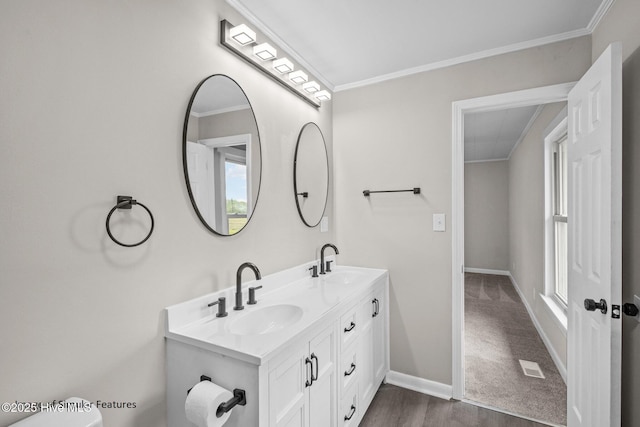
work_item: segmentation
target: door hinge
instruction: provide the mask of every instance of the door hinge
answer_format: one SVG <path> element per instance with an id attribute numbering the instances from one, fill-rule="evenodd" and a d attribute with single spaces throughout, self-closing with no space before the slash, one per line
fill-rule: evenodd
<path id="1" fill-rule="evenodd" d="M 619 319 L 620 317 L 620 305 L 612 305 L 612 307 L 611 314 L 613 319 Z"/>

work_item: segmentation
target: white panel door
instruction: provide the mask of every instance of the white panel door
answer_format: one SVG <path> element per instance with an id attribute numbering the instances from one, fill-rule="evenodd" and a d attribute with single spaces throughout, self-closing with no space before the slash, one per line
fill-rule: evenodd
<path id="1" fill-rule="evenodd" d="M 621 320 L 613 318 L 611 304 L 620 304 L 621 298 L 621 100 L 621 84 L 622 72 L 620 43 L 609 46 L 569 94 L 568 105 L 569 142 L 568 153 L 568 183 L 569 189 L 568 212 L 568 371 L 568 427 L 616 427 L 620 425 Z M 606 310 L 593 306 L 601 300 L 607 303 Z M 593 300 L 587 311 L 588 299 Z"/>

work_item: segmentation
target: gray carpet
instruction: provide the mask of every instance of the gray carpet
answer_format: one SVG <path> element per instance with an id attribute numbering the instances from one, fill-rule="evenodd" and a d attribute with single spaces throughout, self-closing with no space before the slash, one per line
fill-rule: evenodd
<path id="1" fill-rule="evenodd" d="M 535 328 L 524 305 L 508 277 L 482 274 L 465 273 L 465 397 L 470 400 L 535 419 L 555 424 L 566 425 L 566 386 Z M 538 363 L 542 372 L 546 378 L 542 379 L 525 376 L 519 363 L 519 359 Z"/>

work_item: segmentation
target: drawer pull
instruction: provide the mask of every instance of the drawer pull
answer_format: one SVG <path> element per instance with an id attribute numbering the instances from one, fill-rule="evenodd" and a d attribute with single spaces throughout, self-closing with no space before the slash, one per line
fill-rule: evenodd
<path id="1" fill-rule="evenodd" d="M 356 409 L 355 405 L 351 405 L 350 414 L 344 417 L 344 421 L 347 421 L 351 419 L 355 413 Z"/>
<path id="2" fill-rule="evenodd" d="M 354 322 L 350 322 L 350 326 L 346 328 L 344 328 L 344 332 L 348 332 L 352 331 L 355 327 L 356 326 Z"/>
<path id="3" fill-rule="evenodd" d="M 317 356 L 313 353 L 311 354 L 311 358 L 312 362 L 315 358 L 316 370 L 315 377 L 313 374 L 313 361 L 312 364 L 312 378 L 311 376 L 312 382 L 313 382 L 318 380 L 319 368 L 319 361 Z"/>
<path id="4" fill-rule="evenodd" d="M 305 368 L 308 366 L 306 365 L 311 365 L 311 380 L 307 379 L 309 378 L 308 373 L 309 375 L 309 371 L 310 370 L 306 369 L 307 377 L 306 383 L 305 381 L 305 387 L 310 387 L 313 383 L 314 378 L 313 377 L 313 362 L 308 358 L 306 358 L 305 361 Z"/>
<path id="5" fill-rule="evenodd" d="M 355 371 L 356 367 L 357 366 L 353 363 L 351 363 L 351 366 L 349 370 L 344 372 L 344 376 L 349 376 Z"/>
<path id="6" fill-rule="evenodd" d="M 376 317 L 379 313 L 379 300 L 376 298 L 375 297 L 372 301 L 372 303 L 374 307 L 374 312 L 372 313 L 372 317 Z"/>

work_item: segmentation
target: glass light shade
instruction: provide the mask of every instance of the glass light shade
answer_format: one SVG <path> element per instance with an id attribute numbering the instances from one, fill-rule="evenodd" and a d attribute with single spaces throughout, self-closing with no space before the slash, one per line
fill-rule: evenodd
<path id="1" fill-rule="evenodd" d="M 256 33 L 243 23 L 239 25 L 234 27 L 230 29 L 230 36 L 238 43 L 243 46 L 252 43 L 256 41 Z"/>
<path id="2" fill-rule="evenodd" d="M 315 93 L 315 98 L 321 101 L 326 101 L 331 99 L 331 95 L 327 90 L 323 90 Z"/>
<path id="3" fill-rule="evenodd" d="M 289 79 L 293 82 L 297 84 L 305 83 L 308 79 L 308 75 L 302 71 L 298 70 L 293 72 L 289 73 Z"/>
<path id="4" fill-rule="evenodd" d="M 320 90 L 320 86 L 317 82 L 313 81 L 305 83 L 304 83 L 302 87 L 304 91 L 308 93 L 312 93 L 316 92 Z"/>
<path id="5" fill-rule="evenodd" d="M 256 46 L 253 48 L 253 54 L 263 60 L 267 60 L 274 59 L 277 55 L 277 50 L 267 43 L 263 43 Z"/>
<path id="6" fill-rule="evenodd" d="M 273 68 L 277 70 L 281 74 L 285 73 L 294 71 L 293 63 L 289 60 L 286 58 L 282 58 L 275 60 L 273 63 Z"/>

